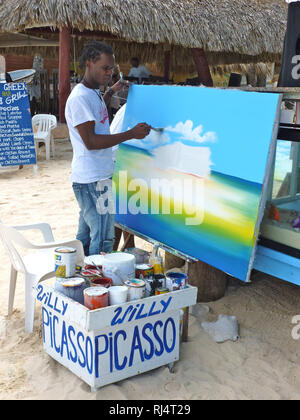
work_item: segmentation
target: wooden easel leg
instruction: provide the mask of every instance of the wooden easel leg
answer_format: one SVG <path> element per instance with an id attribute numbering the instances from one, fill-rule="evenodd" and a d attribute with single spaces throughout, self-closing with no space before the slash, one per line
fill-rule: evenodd
<path id="1" fill-rule="evenodd" d="M 183 322 L 182 327 L 182 342 L 187 342 L 188 340 L 188 332 L 189 314 L 189 307 L 185 307 L 187 308 L 184 308 Z M 187 261 L 186 260 L 184 268 L 185 274 L 187 274 L 188 276 L 189 266 L 189 262 Z"/>
<path id="2" fill-rule="evenodd" d="M 126 248 L 132 237 L 133 236 L 135 235 L 129 234 L 125 240 L 123 245 L 121 249 L 121 252 L 123 252 Z"/>

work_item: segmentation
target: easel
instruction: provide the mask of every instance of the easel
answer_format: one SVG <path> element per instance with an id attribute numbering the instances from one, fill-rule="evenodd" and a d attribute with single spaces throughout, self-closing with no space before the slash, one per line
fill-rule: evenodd
<path id="1" fill-rule="evenodd" d="M 158 242 L 139 233 L 121 224 L 115 223 L 115 226 L 122 230 L 122 232 L 125 232 L 129 234 L 121 248 L 120 251 L 124 251 L 132 237 L 135 236 L 152 244 L 155 248 L 160 248 L 172 254 L 185 260 L 184 269 L 185 274 L 189 274 L 190 265 L 198 261 L 192 257 L 183 254 Z M 184 311 L 182 329 L 182 334 L 181 338 L 182 342 L 188 342 L 188 335 L 189 313 L 189 309 L 187 306 Z"/>

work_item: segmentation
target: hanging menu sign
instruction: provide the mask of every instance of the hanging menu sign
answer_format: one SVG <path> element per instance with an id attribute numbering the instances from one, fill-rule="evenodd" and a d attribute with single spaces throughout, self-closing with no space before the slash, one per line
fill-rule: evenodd
<path id="1" fill-rule="evenodd" d="M 36 154 L 31 119 L 30 107 L 28 94 L 25 83 L 16 83 L 12 84 L 6 83 L 0 83 L 0 167 L 12 166 L 17 165 L 36 164 Z"/>

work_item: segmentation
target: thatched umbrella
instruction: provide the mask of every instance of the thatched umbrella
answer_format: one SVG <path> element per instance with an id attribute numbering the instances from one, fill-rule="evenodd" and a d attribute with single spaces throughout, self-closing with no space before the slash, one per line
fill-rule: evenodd
<path id="1" fill-rule="evenodd" d="M 272 62 L 280 60 L 286 25 L 287 9 L 285 0 L 84 0 L 0 0 L 0 32 L 26 32 L 37 34 L 41 32 L 41 28 L 48 27 L 48 33 L 64 27 L 69 27 L 74 34 L 81 34 L 84 40 L 90 30 L 98 37 L 106 37 L 115 49 L 118 61 L 122 61 L 118 54 L 140 55 L 144 62 L 149 62 L 148 57 L 154 57 L 162 65 L 165 51 L 171 50 L 171 70 L 183 62 L 185 67 L 191 66 L 194 60 L 199 66 L 198 73 L 205 57 L 211 65 L 268 61 Z M 131 54 L 134 49 L 142 54 Z M 193 59 L 189 50 L 193 48 Z M 68 48 L 72 47 L 69 41 Z M 205 50 L 206 57 L 202 56 Z"/>

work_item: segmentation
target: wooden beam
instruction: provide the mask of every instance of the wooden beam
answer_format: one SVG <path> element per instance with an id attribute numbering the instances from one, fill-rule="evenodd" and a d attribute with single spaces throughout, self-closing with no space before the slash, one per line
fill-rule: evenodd
<path id="1" fill-rule="evenodd" d="M 69 27 L 64 27 L 60 29 L 60 35 L 59 42 L 60 46 L 59 51 L 59 120 L 62 124 L 66 122 L 64 112 L 65 114 L 65 107 L 67 99 L 70 93 L 71 88 L 70 83 L 70 56 L 71 32 Z"/>
<path id="2" fill-rule="evenodd" d="M 200 48 L 194 48 L 192 49 L 191 50 L 192 54 L 196 67 L 197 70 L 200 83 L 206 86 L 211 87 L 213 86 L 213 82 L 207 60 L 204 50 Z"/>
<path id="3" fill-rule="evenodd" d="M 171 51 L 165 51 L 164 56 L 164 78 L 167 80 L 169 80 L 170 76 L 170 65 L 171 55 Z"/>

